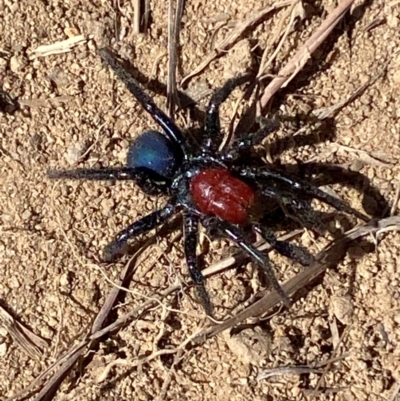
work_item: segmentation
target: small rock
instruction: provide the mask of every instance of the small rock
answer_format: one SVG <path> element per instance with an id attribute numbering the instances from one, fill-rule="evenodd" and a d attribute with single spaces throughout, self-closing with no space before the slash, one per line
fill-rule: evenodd
<path id="1" fill-rule="evenodd" d="M 4 327 L 0 326 L 0 336 L 5 337 L 8 335 L 8 330 Z"/>
<path id="2" fill-rule="evenodd" d="M 87 143 L 83 142 L 77 142 L 72 144 L 68 147 L 68 148 L 64 156 L 68 164 L 73 165 L 77 163 L 82 157 L 87 149 Z"/>
<path id="3" fill-rule="evenodd" d="M 27 209 L 21 214 L 21 218 L 24 220 L 29 220 L 31 218 L 32 214 L 30 210 L 28 209 Z"/>
<path id="4" fill-rule="evenodd" d="M 5 356 L 7 352 L 7 345 L 6 343 L 2 343 L 1 345 L 0 343 L 0 357 L 3 356 Z"/>
<path id="5" fill-rule="evenodd" d="M 112 199 L 108 199 L 106 198 L 102 200 L 100 204 L 102 208 L 104 214 L 108 214 L 114 207 L 114 202 Z"/>
<path id="6" fill-rule="evenodd" d="M 225 336 L 227 344 L 232 353 L 236 355 L 244 364 L 251 364 L 257 366 L 267 358 L 270 352 L 271 346 L 271 334 L 258 327 L 243 329 L 239 334 L 231 335 L 228 332 Z"/>
<path id="7" fill-rule="evenodd" d="M 10 283 L 10 287 L 13 288 L 19 288 L 21 284 L 20 283 L 16 277 L 15 276 L 11 278 Z"/>
<path id="8" fill-rule="evenodd" d="M 331 301 L 331 310 L 334 315 L 341 323 L 346 324 L 350 324 L 353 313 L 353 305 L 349 296 L 344 296 L 342 297 L 333 297 Z"/>
<path id="9" fill-rule="evenodd" d="M 22 69 L 26 64 L 26 60 L 21 56 L 12 56 L 10 59 L 9 66 L 11 71 L 15 73 L 16 73 Z"/>

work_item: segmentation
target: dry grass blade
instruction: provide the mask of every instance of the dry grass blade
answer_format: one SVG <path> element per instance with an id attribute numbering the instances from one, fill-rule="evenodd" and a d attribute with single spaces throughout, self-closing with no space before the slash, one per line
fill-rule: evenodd
<path id="1" fill-rule="evenodd" d="M 99 339 L 110 332 L 120 328 L 135 318 L 146 310 L 154 307 L 160 304 L 164 298 L 182 288 L 182 287 L 179 283 L 168 288 L 159 295 L 149 299 L 134 309 L 129 313 L 123 316 L 104 328 L 93 333 L 73 347 L 62 356 L 39 377 L 26 389 L 16 396 L 8 399 L 5 401 L 12 401 L 25 395 L 33 386 L 37 385 L 52 371 L 58 367 L 61 366 L 59 370 L 55 373 L 42 389 L 34 401 L 48 401 L 53 398 L 62 381 L 72 368 L 83 351 L 88 344 Z"/>
<path id="2" fill-rule="evenodd" d="M 47 342 L 22 325 L 22 324 L 14 319 L 5 309 L 0 306 L 0 324 L 4 326 L 15 342 L 28 356 L 34 359 L 39 360 L 42 354 L 44 349 L 48 346 Z"/>
<path id="3" fill-rule="evenodd" d="M 179 33 L 181 24 L 181 20 L 183 12 L 184 2 L 183 0 L 178 0 L 175 9 L 175 14 L 173 17 L 173 0 L 169 0 L 168 37 L 168 71 L 167 94 L 167 100 L 168 112 L 171 119 L 174 118 L 176 104 L 178 100 L 176 80 L 177 56 L 177 50 L 179 43 Z"/>
<path id="4" fill-rule="evenodd" d="M 259 70 L 257 74 L 257 79 L 262 80 L 266 74 L 267 76 L 269 67 L 277 56 L 284 43 L 289 35 L 293 30 L 297 19 L 299 17 L 303 19 L 305 14 L 303 5 L 301 1 L 296 1 L 298 2 L 294 2 L 286 14 L 281 20 L 280 26 L 282 26 L 284 21 L 289 17 L 289 23 L 288 23 L 280 41 L 274 48 L 273 54 L 267 60 L 266 58 L 268 51 L 268 47 L 265 48 L 260 64 Z M 281 34 L 281 29 L 279 29 L 279 33 L 276 35 L 272 41 L 273 46 Z"/>
<path id="5" fill-rule="evenodd" d="M 142 26 L 143 32 L 145 32 L 147 31 L 149 26 L 150 12 L 150 0 L 144 0 L 143 11 L 143 15 Z"/>
<path id="6" fill-rule="evenodd" d="M 294 277 L 282 285 L 283 290 L 290 296 L 308 284 L 318 276 L 330 266 L 335 266 L 344 257 L 348 244 L 354 240 L 373 233 L 377 233 L 383 230 L 395 230 L 400 228 L 400 216 L 394 216 L 380 220 L 373 220 L 364 225 L 356 227 L 349 231 L 340 239 L 334 241 L 322 250 L 316 257 L 316 261 L 313 265 L 302 271 Z M 202 343 L 207 339 L 246 320 L 246 319 L 263 315 L 279 304 L 282 300 L 276 292 L 268 293 L 268 294 L 258 301 L 235 316 L 218 325 L 213 326 L 204 330 L 199 336 L 195 338 L 195 342 Z"/>
<path id="7" fill-rule="evenodd" d="M 123 286 L 132 274 L 135 267 L 133 261 L 137 259 L 140 254 L 146 247 L 148 245 L 154 241 L 151 238 L 141 249 L 132 256 L 121 273 L 118 281 L 109 293 L 103 306 L 93 322 L 91 329 L 92 334 L 99 332 L 104 325 L 118 297 L 123 289 Z M 36 399 L 36 401 L 43 400 L 50 400 L 56 392 L 64 379 L 69 372 L 74 366 L 78 359 L 89 342 L 88 340 L 83 340 L 79 346 L 69 351 L 69 356 L 57 372 L 53 375 L 42 389 Z"/>
<path id="8" fill-rule="evenodd" d="M 373 85 L 384 75 L 387 70 L 388 65 L 389 61 L 387 61 L 381 70 L 373 76 L 369 78 L 366 82 L 345 98 L 332 106 L 322 108 L 313 110 L 312 113 L 314 116 L 320 119 L 324 119 L 329 117 L 333 117 L 337 111 L 341 109 L 355 100 L 359 96 L 368 88 Z"/>
<path id="9" fill-rule="evenodd" d="M 134 12 L 133 31 L 135 34 L 139 34 L 140 32 L 141 11 L 141 1 L 139 0 L 134 0 L 133 2 Z"/>
<path id="10" fill-rule="evenodd" d="M 121 273 L 119 277 L 118 282 L 114 285 L 106 299 L 103 306 L 96 317 L 94 321 L 91 329 L 91 333 L 94 333 L 98 331 L 102 328 L 122 290 L 123 286 L 132 274 L 135 267 L 133 262 L 146 247 L 148 245 L 154 241 L 148 240 L 146 244 L 136 253 L 132 256 Z"/>
<path id="11" fill-rule="evenodd" d="M 388 398 L 388 401 L 394 401 L 398 400 L 398 396 L 400 392 L 400 382 L 396 382 L 393 386 L 392 393 L 390 398 Z"/>
<path id="12" fill-rule="evenodd" d="M 400 196 L 400 180 L 398 180 L 395 194 L 393 203 L 390 211 L 390 215 L 393 216 L 395 214 L 396 210 L 398 207 Z"/>
<path id="13" fill-rule="evenodd" d="M 298 0 L 289 0 L 288 1 L 284 1 L 275 4 L 271 7 L 265 8 L 257 12 L 253 13 L 243 21 L 238 21 L 235 28 L 233 30 L 222 42 L 218 44 L 212 53 L 207 57 L 203 63 L 202 63 L 189 74 L 183 78 L 181 84 L 183 85 L 191 78 L 199 73 L 209 65 L 212 61 L 226 52 L 243 34 L 246 30 L 252 27 L 253 28 L 265 18 L 265 16 L 274 11 L 284 7 L 288 6 L 297 1 Z"/>
<path id="14" fill-rule="evenodd" d="M 283 367 L 280 367 L 269 369 L 264 370 L 259 373 L 256 379 L 258 381 L 279 375 L 285 375 L 289 374 L 294 375 L 299 375 L 311 373 L 322 373 L 321 369 L 305 366 L 287 366 Z"/>
<path id="15" fill-rule="evenodd" d="M 59 107 L 61 105 L 71 103 L 73 102 L 74 98 L 73 96 L 63 95 L 65 96 L 58 96 L 53 98 L 41 99 L 22 99 L 18 102 L 21 106 L 25 106 L 31 108 L 38 108 L 42 107 L 47 108 Z"/>
<path id="16" fill-rule="evenodd" d="M 315 32 L 279 72 L 277 77 L 272 80 L 266 88 L 260 102 L 261 111 L 260 114 L 262 114 L 265 108 L 274 94 L 281 88 L 287 85 L 292 79 L 302 68 L 309 59 L 313 53 L 327 37 L 350 8 L 354 1 L 355 0 L 343 0 L 339 5 L 327 18 Z"/>
<path id="17" fill-rule="evenodd" d="M 77 35 L 66 40 L 57 42 L 49 45 L 44 45 L 40 46 L 33 50 L 32 54 L 29 57 L 31 60 L 40 57 L 45 57 L 50 55 L 66 53 L 71 51 L 75 47 L 79 45 L 85 44 L 88 40 L 82 35 Z"/>
<path id="18" fill-rule="evenodd" d="M 369 153 L 365 151 L 347 146 L 334 143 L 331 143 L 325 148 L 334 153 L 347 155 L 351 154 L 355 156 L 354 158 L 367 165 L 371 165 L 380 167 L 385 168 L 392 168 L 396 165 L 395 161 L 389 161 L 389 155 L 381 155 L 376 151 L 377 155 Z"/>

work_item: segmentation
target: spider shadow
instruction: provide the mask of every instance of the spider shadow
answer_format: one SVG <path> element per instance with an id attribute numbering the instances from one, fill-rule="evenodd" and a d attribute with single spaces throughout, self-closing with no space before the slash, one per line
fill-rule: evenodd
<path id="1" fill-rule="evenodd" d="M 337 165 L 324 164 L 312 162 L 303 163 L 298 166 L 301 175 L 307 177 L 318 176 L 312 179 L 314 185 L 318 186 L 340 184 L 356 190 L 363 195 L 362 206 L 367 213 L 374 218 L 380 218 L 387 217 L 391 207 L 389 203 L 380 192 L 378 188 L 373 185 L 368 177 L 357 171 L 349 170 Z"/>
<path id="2" fill-rule="evenodd" d="M 17 98 L 12 98 L 8 93 L 4 91 L 0 88 L 0 112 L 3 112 L 9 114 L 13 114 L 17 111 L 21 110 L 21 108 Z"/>
<path id="3" fill-rule="evenodd" d="M 285 165 L 280 166 L 282 170 L 305 181 L 317 187 L 329 185 L 338 184 L 356 190 L 361 196 L 361 203 L 365 212 L 373 218 L 377 219 L 387 217 L 390 210 L 390 204 L 366 176 L 357 171 L 352 171 L 340 166 L 336 165 L 309 162 L 304 163 Z M 280 230 L 291 231 L 304 227 L 302 224 L 287 216 L 283 210 L 276 206 L 262 215 L 261 223 L 274 231 Z M 323 235 L 324 231 L 329 233 L 335 238 L 342 236 L 342 230 L 330 228 L 328 223 L 337 219 L 338 215 L 338 211 L 330 212 L 325 212 L 312 209 L 309 210 L 315 215 L 314 221 L 323 223 L 321 224 L 322 232 L 318 233 Z M 341 223 L 344 230 L 351 229 L 354 225 L 349 216 L 340 211 Z"/>
<path id="4" fill-rule="evenodd" d="M 290 133 L 283 137 L 274 138 L 268 145 L 269 150 L 272 155 L 279 155 L 286 151 L 298 149 L 307 146 L 313 146 L 324 142 L 336 140 L 336 123 L 334 118 L 329 117 L 322 120 L 308 114 L 300 113 L 293 117 L 287 116 L 280 117 L 280 120 L 285 126 L 288 122 L 291 126 L 291 130 L 301 131 L 292 135 Z M 308 132 L 300 132 L 305 130 L 306 127 Z"/>

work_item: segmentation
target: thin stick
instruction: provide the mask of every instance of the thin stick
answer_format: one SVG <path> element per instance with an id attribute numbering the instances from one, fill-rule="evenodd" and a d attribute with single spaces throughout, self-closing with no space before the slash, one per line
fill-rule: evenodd
<path id="1" fill-rule="evenodd" d="M 135 0 L 133 1 L 134 13 L 133 27 L 133 31 L 135 34 L 139 34 L 140 32 L 141 11 L 140 3 L 142 2 L 139 0 Z"/>
<path id="2" fill-rule="evenodd" d="M 183 0 L 177 0 L 174 17 L 173 14 L 173 0 L 169 0 L 169 13 L 168 22 L 169 26 L 168 33 L 168 71 L 167 94 L 168 113 L 170 118 L 173 119 L 175 112 L 175 107 L 178 100 L 176 79 L 177 61 L 177 50 L 179 43 L 179 33 L 181 24 L 181 20 L 183 12 L 184 2 Z"/>
<path id="3" fill-rule="evenodd" d="M 217 45 L 213 52 L 210 53 L 208 57 L 189 74 L 182 79 L 181 84 L 182 86 L 191 78 L 199 73 L 204 69 L 215 59 L 226 53 L 243 35 L 246 30 L 252 28 L 254 29 L 265 17 L 267 15 L 278 9 L 291 5 L 295 0 L 285 0 L 274 4 L 273 6 L 264 8 L 258 11 L 250 13 L 248 17 L 243 20 L 237 22 L 234 29 L 232 31 L 222 42 Z"/>

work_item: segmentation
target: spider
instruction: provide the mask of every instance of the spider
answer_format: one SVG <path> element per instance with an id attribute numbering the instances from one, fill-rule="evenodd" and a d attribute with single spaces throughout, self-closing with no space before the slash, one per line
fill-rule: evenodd
<path id="1" fill-rule="evenodd" d="M 196 252 L 199 223 L 229 239 L 251 257 L 262 271 L 272 287 L 279 295 L 284 305 L 290 307 L 291 301 L 276 279 L 267 254 L 261 252 L 248 241 L 244 230 L 247 226 L 262 236 L 277 252 L 306 266 L 313 262 L 313 256 L 304 248 L 278 239 L 272 231 L 257 222 L 253 216 L 252 210 L 259 201 L 269 199 L 277 203 L 288 216 L 311 226 L 316 222 L 312 217 L 310 202 L 315 198 L 341 211 L 354 215 L 364 221 L 368 218 L 342 201 L 318 188 L 269 165 L 252 165 L 246 156 L 251 149 L 275 129 L 274 124 L 263 127 L 257 132 L 235 140 L 227 149 L 219 150 L 223 137 L 220 126 L 219 107 L 237 86 L 249 81 L 247 76 L 230 79 L 212 95 L 206 112 L 202 142 L 199 149 L 192 150 L 185 139 L 183 133 L 140 87 L 136 81 L 127 71 L 123 64 L 111 50 L 105 48 L 98 50 L 102 59 L 125 84 L 131 93 L 161 128 L 163 132 L 151 130 L 143 133 L 131 143 L 128 151 L 126 167 L 94 169 L 81 168 L 73 170 L 50 170 L 47 175 L 53 179 L 120 180 L 134 180 L 142 190 L 151 195 L 164 194 L 170 198 L 166 205 L 134 222 L 120 232 L 104 249 L 103 260 L 112 262 L 125 252 L 127 241 L 151 230 L 164 223 L 177 213 L 183 213 L 184 251 L 187 265 L 201 302 L 207 314 L 212 315 L 212 305 L 206 289 Z"/>

